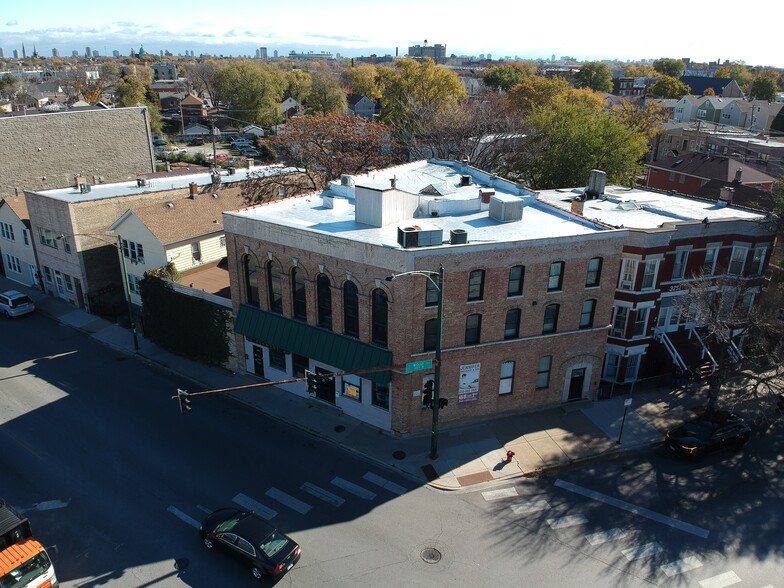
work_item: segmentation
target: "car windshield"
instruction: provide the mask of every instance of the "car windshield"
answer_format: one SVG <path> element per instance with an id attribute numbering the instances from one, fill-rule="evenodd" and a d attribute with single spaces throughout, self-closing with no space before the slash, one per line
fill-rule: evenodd
<path id="1" fill-rule="evenodd" d="M 272 557 L 276 554 L 288 543 L 288 539 L 284 536 L 276 531 L 274 531 L 268 538 L 263 541 L 259 547 L 264 554 L 268 557 Z"/>
<path id="2" fill-rule="evenodd" d="M 235 527 L 238 522 L 247 517 L 249 513 L 243 512 L 239 512 L 230 518 L 224 521 L 215 528 L 215 533 L 227 532 L 231 530 Z"/>
<path id="3" fill-rule="evenodd" d="M 715 427 L 712 423 L 704 421 L 691 421 L 693 422 L 686 423 L 675 431 L 676 436 L 681 437 L 692 437 L 700 439 L 706 439 L 710 437 Z"/>

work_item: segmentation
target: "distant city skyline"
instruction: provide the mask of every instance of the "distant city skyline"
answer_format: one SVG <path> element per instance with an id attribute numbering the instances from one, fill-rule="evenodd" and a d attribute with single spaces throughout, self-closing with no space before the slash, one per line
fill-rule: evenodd
<path id="1" fill-rule="evenodd" d="M 491 56 L 493 60 L 511 58 L 530 59 L 571 56 L 581 61 L 598 60 L 638 61 L 662 57 L 689 58 L 695 62 L 742 61 L 749 65 L 784 67 L 784 53 L 776 45 L 775 35 L 754 34 L 753 40 L 746 31 L 720 35 L 707 33 L 707 23 L 690 19 L 678 22 L 681 11 L 618 0 L 604 0 L 598 4 L 564 0 L 555 7 L 544 4 L 522 4 L 506 0 L 431 2 L 400 0 L 376 11 L 355 0 L 300 0 L 293 11 L 286 3 L 267 4 L 249 0 L 234 0 L 223 13 L 213 2 L 190 0 L 187 12 L 182 7 L 150 0 L 136 0 L 130 17 L 118 15 L 117 5 L 98 3 L 86 10 L 74 9 L 58 0 L 40 0 L 33 4 L 16 3 L 5 6 L 0 22 L 0 44 L 7 58 L 24 44 L 29 57 L 34 46 L 40 56 L 50 56 L 55 48 L 65 57 L 77 50 L 81 56 L 88 45 L 101 56 L 126 55 L 142 46 L 149 53 L 157 55 L 164 49 L 176 56 L 187 53 L 254 57 L 258 46 L 285 57 L 290 52 L 328 52 L 346 57 L 396 55 L 405 56 L 410 45 L 445 44 L 446 55 Z M 719 15 L 737 5 L 729 0 L 714 0 L 711 13 Z"/>

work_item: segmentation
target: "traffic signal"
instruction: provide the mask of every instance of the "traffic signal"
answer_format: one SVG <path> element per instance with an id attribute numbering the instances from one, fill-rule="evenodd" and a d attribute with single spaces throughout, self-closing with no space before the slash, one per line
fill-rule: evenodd
<path id="1" fill-rule="evenodd" d="M 177 389 L 177 395 L 178 401 L 181 414 L 188 414 L 192 412 L 192 409 L 190 395 L 187 391 L 181 389 Z"/>
<path id="2" fill-rule="evenodd" d="M 316 395 L 317 391 L 317 381 L 316 374 L 307 370 L 306 369 L 305 373 L 307 384 L 307 390 L 310 395 Z"/>
<path id="3" fill-rule="evenodd" d="M 449 402 L 447 398 L 439 398 L 439 408 L 441 409 L 445 408 L 448 404 L 448 402 Z"/>
<path id="4" fill-rule="evenodd" d="M 423 386 L 422 403 L 422 408 L 432 408 L 433 395 L 434 391 L 434 380 L 427 380 Z"/>

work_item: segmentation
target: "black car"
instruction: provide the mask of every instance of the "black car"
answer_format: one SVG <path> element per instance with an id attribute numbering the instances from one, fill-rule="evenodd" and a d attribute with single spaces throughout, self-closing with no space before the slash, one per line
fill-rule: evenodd
<path id="1" fill-rule="evenodd" d="M 206 143 L 205 142 L 203 138 L 195 138 L 187 145 L 192 146 L 202 146 Z"/>
<path id="2" fill-rule="evenodd" d="M 276 580 L 280 578 L 296 564 L 301 555 L 300 546 L 294 541 L 255 513 L 232 508 L 223 508 L 210 513 L 203 522 L 199 530 L 200 537 L 208 549 L 221 548 L 251 566 L 253 576 L 260 580 L 266 575 Z"/>
<path id="3" fill-rule="evenodd" d="M 726 411 L 716 411 L 711 414 L 689 421 L 678 427 L 666 433 L 665 444 L 668 449 L 677 454 L 697 459 L 710 452 L 730 447 L 740 449 L 750 438 L 751 430 L 742 417 L 734 413 Z"/>

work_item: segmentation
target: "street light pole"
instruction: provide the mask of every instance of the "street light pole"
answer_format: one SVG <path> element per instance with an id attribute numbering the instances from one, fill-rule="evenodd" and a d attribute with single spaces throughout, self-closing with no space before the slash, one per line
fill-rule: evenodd
<path id="1" fill-rule="evenodd" d="M 133 337 L 134 350 L 136 351 L 140 350 L 131 301 L 131 295 L 125 258 L 121 236 L 118 233 L 117 240 L 117 246 L 120 257 L 123 274 L 124 288 L 124 292 L 127 303 L 130 326 Z"/>
<path id="2" fill-rule="evenodd" d="M 444 278 L 444 269 L 442 264 L 439 268 L 436 287 L 438 292 L 437 305 L 437 334 L 435 356 L 434 384 L 432 414 L 431 446 L 430 459 L 434 460 L 438 458 L 438 424 L 440 404 L 441 370 L 442 337 L 443 317 L 443 302 L 444 294 L 443 290 Z"/>

